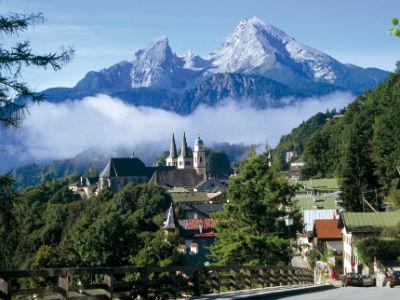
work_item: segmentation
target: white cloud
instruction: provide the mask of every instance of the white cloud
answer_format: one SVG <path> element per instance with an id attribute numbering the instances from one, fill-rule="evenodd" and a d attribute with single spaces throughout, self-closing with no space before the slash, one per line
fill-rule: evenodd
<path id="1" fill-rule="evenodd" d="M 213 108 L 201 106 L 188 116 L 182 116 L 175 113 L 157 109 L 131 106 L 118 99 L 103 95 L 88 97 L 82 100 L 65 102 L 60 104 L 46 103 L 31 106 L 21 134 L 24 138 L 23 142 L 31 155 L 37 159 L 59 159 L 73 156 L 89 148 L 99 148 L 114 149 L 120 147 L 133 149 L 148 147 L 148 152 L 153 154 L 169 149 L 169 142 L 172 131 L 176 135 L 178 145 L 184 130 L 191 145 L 198 132 L 208 145 L 218 142 L 254 144 L 264 143 L 267 139 L 272 146 L 277 144 L 282 134 L 286 134 L 303 121 L 320 111 L 335 108 L 339 109 L 347 105 L 353 98 L 352 94 L 338 92 L 319 98 L 311 98 L 287 107 L 277 109 L 257 110 L 239 102 L 227 100 L 223 104 Z"/>

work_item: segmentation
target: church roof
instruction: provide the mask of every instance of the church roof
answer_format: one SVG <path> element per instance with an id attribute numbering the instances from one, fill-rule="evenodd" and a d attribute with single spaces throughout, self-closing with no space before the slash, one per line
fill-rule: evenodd
<path id="1" fill-rule="evenodd" d="M 163 170 L 156 170 L 150 178 L 149 183 L 163 187 L 167 188 L 178 187 L 192 188 L 202 181 L 195 169 L 165 169 Z"/>
<path id="2" fill-rule="evenodd" d="M 175 213 L 173 208 L 173 204 L 171 203 L 170 207 L 167 213 L 166 221 L 164 223 L 163 229 L 167 229 L 165 230 L 172 229 L 176 229 L 176 226 L 175 221 L 176 223 Z"/>
<path id="3" fill-rule="evenodd" d="M 182 142 L 180 153 L 180 157 L 187 158 L 189 158 L 190 157 L 190 153 L 188 149 L 187 144 L 185 133 L 184 133 L 183 137 Z"/>
<path id="4" fill-rule="evenodd" d="M 177 152 L 176 144 L 174 135 L 173 133 L 172 137 L 170 149 L 169 156 L 171 158 L 176 158 L 178 157 Z"/>
<path id="5" fill-rule="evenodd" d="M 203 145 L 203 141 L 200 137 L 199 134 L 195 142 L 196 145 Z"/>
<path id="6" fill-rule="evenodd" d="M 114 177 L 123 177 L 144 176 L 148 176 L 148 171 L 144 163 L 140 159 L 133 157 L 135 158 L 111 158 L 102 172 L 101 171 L 100 177 L 107 177 L 105 178 Z"/>

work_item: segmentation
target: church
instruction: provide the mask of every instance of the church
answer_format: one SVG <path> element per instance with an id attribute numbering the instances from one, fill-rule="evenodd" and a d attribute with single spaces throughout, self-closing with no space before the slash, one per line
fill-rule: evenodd
<path id="1" fill-rule="evenodd" d="M 198 185 L 207 179 L 206 172 L 205 152 L 203 140 L 199 136 L 196 138 L 193 152 L 187 145 L 186 137 L 184 132 L 179 156 L 176 146 L 175 137 L 173 133 L 172 137 L 169 155 L 166 160 L 166 166 L 147 167 L 140 159 L 133 156 L 129 158 L 111 158 L 104 169 L 99 176 L 98 191 L 110 186 L 114 191 L 118 191 L 130 183 L 139 184 L 144 183 L 148 183 L 160 186 L 167 189 L 178 187 L 184 188 L 192 190 Z"/>
<path id="2" fill-rule="evenodd" d="M 206 180 L 206 171 L 205 152 L 203 140 L 198 136 L 195 141 L 194 148 L 193 152 L 190 151 L 187 145 L 186 137 L 184 132 L 179 156 L 178 157 L 174 133 L 172 136 L 169 155 L 166 161 L 166 166 L 173 166 L 179 169 L 194 169 L 197 173 L 201 179 Z"/>

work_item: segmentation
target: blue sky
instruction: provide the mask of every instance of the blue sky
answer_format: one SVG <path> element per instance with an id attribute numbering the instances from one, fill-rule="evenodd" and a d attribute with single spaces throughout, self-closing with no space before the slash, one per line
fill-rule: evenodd
<path id="1" fill-rule="evenodd" d="M 249 0 L 245 1 L 227 0 L 147 0 L 143 1 L 131 0 L 67 0 L 2 0 L 0 4 L 0 13 L 4 14 L 10 11 L 22 13 L 42 12 L 48 21 L 19 36 L 20 39 L 30 39 L 35 50 L 40 51 L 57 50 L 60 45 L 68 45 L 74 47 L 76 51 L 75 59 L 61 71 L 55 74 L 50 71 L 29 70 L 23 78 L 35 88 L 40 89 L 56 86 L 72 86 L 90 70 L 98 70 L 123 60 L 131 60 L 135 51 L 145 46 L 153 39 L 161 35 L 166 35 L 169 39 L 173 51 L 181 55 L 189 50 L 204 56 L 218 47 L 222 41 L 235 27 L 241 19 L 256 16 L 281 29 L 301 42 L 325 52 L 342 62 L 393 70 L 395 62 L 400 59 L 400 39 L 387 34 L 391 18 L 395 16 L 400 17 L 400 0 L 337 0 L 333 1 L 311 0 Z M 2 42 L 9 45 L 12 41 L 5 35 Z"/>

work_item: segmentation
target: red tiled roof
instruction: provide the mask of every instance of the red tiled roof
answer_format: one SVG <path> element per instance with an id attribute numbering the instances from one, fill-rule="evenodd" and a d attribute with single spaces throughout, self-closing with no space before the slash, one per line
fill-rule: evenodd
<path id="1" fill-rule="evenodd" d="M 214 229 L 214 223 L 213 219 L 209 218 L 205 218 L 207 219 L 188 219 L 180 221 L 181 225 L 187 230 L 199 230 L 199 226 L 202 225 L 202 230 Z"/>
<path id="2" fill-rule="evenodd" d="M 314 231 L 316 235 L 317 238 L 322 239 L 341 239 L 342 235 L 340 229 L 338 228 L 338 224 L 339 220 L 335 219 L 329 219 L 325 220 L 315 220 L 314 225 Z"/>

